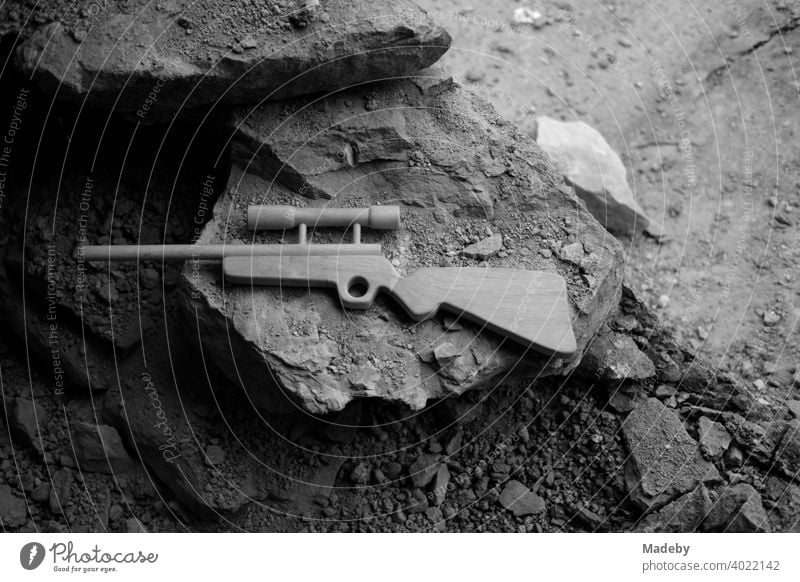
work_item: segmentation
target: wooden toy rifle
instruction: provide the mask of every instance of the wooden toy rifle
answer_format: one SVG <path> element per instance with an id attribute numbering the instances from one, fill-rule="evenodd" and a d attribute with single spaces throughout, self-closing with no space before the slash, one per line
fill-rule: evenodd
<path id="1" fill-rule="evenodd" d="M 361 228 L 395 229 L 400 227 L 400 215 L 398 206 L 375 206 L 368 208 L 297 208 L 289 206 L 250 206 L 248 210 L 248 227 L 253 230 L 284 230 L 298 227 L 298 244 L 86 245 L 78 248 L 78 255 L 89 261 L 145 261 L 221 260 L 224 280 L 237 284 L 256 286 L 332 287 L 336 289 L 343 306 L 352 309 L 368 309 L 378 293 L 385 292 L 401 305 L 412 319 L 419 321 L 432 317 L 441 309 L 485 327 L 527 347 L 548 355 L 569 356 L 577 350 L 571 325 L 565 280 L 554 273 L 503 268 L 457 267 L 440 268 L 432 267 L 420 268 L 408 277 L 402 277 L 382 254 L 380 245 L 361 243 Z M 353 243 L 337 244 L 307 244 L 307 231 L 308 227 L 351 227 Z"/>

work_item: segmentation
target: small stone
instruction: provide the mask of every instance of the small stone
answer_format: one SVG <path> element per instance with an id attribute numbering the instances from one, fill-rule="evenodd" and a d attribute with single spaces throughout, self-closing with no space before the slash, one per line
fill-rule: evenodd
<path id="1" fill-rule="evenodd" d="M 545 24 L 546 20 L 544 16 L 540 11 L 527 7 L 518 7 L 513 10 L 512 19 L 513 23 L 519 25 L 531 25 L 535 28 L 540 28 Z"/>
<path id="2" fill-rule="evenodd" d="M 365 485 L 369 482 L 370 470 L 369 466 L 364 462 L 359 462 L 356 466 L 351 473 L 350 478 L 353 482 L 359 485 Z"/>
<path id="3" fill-rule="evenodd" d="M 657 386 L 654 393 L 655 397 L 661 399 L 665 399 L 676 395 L 677 389 L 674 387 L 662 384 Z"/>
<path id="4" fill-rule="evenodd" d="M 438 472 L 439 460 L 439 455 L 434 455 L 422 454 L 410 465 L 410 472 L 412 481 L 416 487 L 423 488 L 430 484 Z"/>
<path id="5" fill-rule="evenodd" d="M 585 201 L 588 209 L 602 225 L 612 232 L 629 233 L 651 230 L 651 223 L 637 203 L 635 196 L 627 181 L 627 169 L 619 156 L 597 130 L 582 121 L 564 122 L 540 115 L 537 119 L 536 140 L 552 160 L 566 180 L 574 187 L 577 195 Z M 607 63 L 601 59 L 601 64 Z"/>
<path id="6" fill-rule="evenodd" d="M 764 311 L 763 320 L 764 324 L 768 326 L 773 325 L 777 323 L 781 320 L 781 315 L 772 310 Z"/>
<path id="7" fill-rule="evenodd" d="M 448 342 L 444 342 L 434 347 L 433 354 L 434 358 L 440 366 L 445 366 L 450 363 L 461 355 L 461 351 L 452 344 Z"/>
<path id="8" fill-rule="evenodd" d="M 205 452 L 207 464 L 208 463 L 213 466 L 217 466 L 223 463 L 225 459 L 225 453 L 221 446 L 213 445 L 206 448 Z"/>
<path id="9" fill-rule="evenodd" d="M 440 464 L 437 470 L 437 474 L 433 482 L 433 496 L 435 505 L 441 505 L 444 501 L 447 494 L 451 476 L 448 468 L 446 464 Z"/>
<path id="10" fill-rule="evenodd" d="M 670 301 L 669 295 L 663 294 L 659 296 L 658 303 L 659 307 L 664 308 L 665 308 L 669 305 Z"/>
<path id="11" fill-rule="evenodd" d="M 701 417 L 698 424 L 698 438 L 700 446 L 702 452 L 707 458 L 714 459 L 721 457 L 731 444 L 731 436 L 724 426 L 705 417 Z"/>
<path id="12" fill-rule="evenodd" d="M 381 469 L 375 468 L 372 473 L 374 482 L 380 484 L 384 484 L 388 482 L 388 480 L 386 476 Z"/>
<path id="13" fill-rule="evenodd" d="M 562 247 L 559 253 L 561 260 L 574 265 L 580 265 L 585 255 L 583 244 L 577 242 L 566 245 Z"/>
<path id="14" fill-rule="evenodd" d="M 447 443 L 445 449 L 445 453 L 449 456 L 456 454 L 460 450 L 463 438 L 463 434 L 459 429 Z"/>
<path id="15" fill-rule="evenodd" d="M 735 445 L 731 445 L 727 450 L 724 455 L 723 461 L 726 468 L 738 468 L 742 466 L 744 461 L 744 456 L 742 451 Z"/>
<path id="16" fill-rule="evenodd" d="M 761 497 L 751 485 L 744 483 L 740 483 L 724 490 L 713 506 L 703 525 L 705 530 L 715 532 L 745 533 L 770 532 L 771 528 L 769 521 L 763 507 Z"/>
<path id="17" fill-rule="evenodd" d="M 125 449 L 120 436 L 116 429 L 107 425 L 99 425 L 92 423 L 74 422 L 71 427 L 71 432 L 77 464 L 82 469 L 86 471 L 113 474 L 128 472 L 135 468 L 136 464 Z"/>
<path id="18" fill-rule="evenodd" d="M 606 330 L 595 337 L 584 356 L 581 366 L 583 370 L 606 380 L 614 381 L 625 380 L 643 380 L 655 376 L 656 372 L 653 362 L 638 347 L 633 339 L 629 336 Z"/>
<path id="19" fill-rule="evenodd" d="M 800 401 L 796 400 L 788 400 L 786 403 L 787 409 L 788 407 L 789 412 L 793 418 L 800 418 Z"/>
<path id="20" fill-rule="evenodd" d="M 51 487 L 50 483 L 42 482 L 41 484 L 34 488 L 31 494 L 32 500 L 42 503 L 49 500 Z"/>
<path id="21" fill-rule="evenodd" d="M 45 426 L 47 419 L 47 412 L 41 405 L 30 400 L 22 398 L 15 398 L 11 408 L 10 427 L 11 435 L 18 442 L 26 447 L 31 447 L 41 452 L 42 448 L 39 435 L 40 433 L 39 428 Z"/>
<path id="22" fill-rule="evenodd" d="M 401 475 L 402 471 L 402 467 L 399 463 L 395 462 L 389 462 L 384 465 L 383 470 L 386 476 L 390 480 L 395 480 Z"/>
<path id="23" fill-rule="evenodd" d="M 486 260 L 499 253 L 503 246 L 503 239 L 501 234 L 495 234 L 470 245 L 462 250 L 462 254 L 469 258 L 481 260 Z"/>
<path id="24" fill-rule="evenodd" d="M 462 330 L 463 326 L 459 323 L 458 319 L 453 318 L 445 316 L 443 319 L 443 326 L 445 330 L 453 332 Z"/>
<path id="25" fill-rule="evenodd" d="M 579 507 L 575 512 L 575 516 L 591 530 L 596 530 L 604 526 L 605 521 L 603 517 L 585 507 Z"/>
<path id="26" fill-rule="evenodd" d="M 507 483 L 498 499 L 498 503 L 518 517 L 540 513 L 546 509 L 545 501 L 540 496 L 533 493 L 522 483 L 516 480 L 512 480 Z"/>
<path id="27" fill-rule="evenodd" d="M 147 530 L 143 524 L 139 519 L 133 517 L 126 520 L 126 529 L 127 533 L 147 533 Z"/>
<path id="28" fill-rule="evenodd" d="M 249 50 L 254 49 L 258 47 L 258 43 L 256 39 L 250 36 L 241 41 L 241 45 L 245 50 Z"/>
<path id="29" fill-rule="evenodd" d="M 616 390 L 609 400 L 609 406 L 619 413 L 622 414 L 629 412 L 635 407 L 635 402 L 633 397 L 619 390 Z"/>
<path id="30" fill-rule="evenodd" d="M 122 517 L 123 513 L 123 508 L 118 504 L 113 504 L 109 510 L 109 520 L 113 522 L 118 520 Z"/>
<path id="31" fill-rule="evenodd" d="M 159 287 L 160 281 L 160 274 L 156 269 L 152 268 L 145 268 L 140 271 L 140 279 L 142 286 L 149 290 L 153 290 Z"/>
<path id="32" fill-rule="evenodd" d="M 71 499 L 71 487 L 73 480 L 72 470 L 68 467 L 64 467 L 53 474 L 49 500 L 50 510 L 54 513 L 61 514 Z"/>

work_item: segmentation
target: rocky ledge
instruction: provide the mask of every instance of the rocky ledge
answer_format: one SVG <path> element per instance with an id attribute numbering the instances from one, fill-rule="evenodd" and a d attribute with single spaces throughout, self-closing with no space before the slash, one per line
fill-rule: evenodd
<path id="1" fill-rule="evenodd" d="M 234 170 L 198 242 L 208 243 L 293 242 L 290 234 L 248 233 L 244 218 L 248 204 L 334 205 L 338 207 L 400 204 L 403 224 L 398 231 L 364 233 L 364 242 L 381 243 L 385 255 L 403 275 L 423 266 L 452 267 L 468 266 L 509 267 L 558 273 L 566 278 L 578 351 L 574 361 L 539 356 L 478 327 L 447 316 L 415 324 L 389 300 L 380 300 L 366 312 L 343 311 L 334 291 L 312 289 L 294 290 L 222 285 L 219 265 L 188 265 L 183 274 L 187 312 L 195 322 L 205 350 L 225 371 L 230 380 L 243 385 L 258 406 L 273 410 L 285 404 L 285 395 L 313 414 L 337 411 L 356 398 L 375 397 L 421 409 L 430 400 L 493 386 L 511 372 L 524 378 L 563 373 L 572 368 L 608 313 L 618 303 L 622 274 L 622 255 L 619 243 L 596 222 L 539 148 L 486 104 L 436 69 L 402 80 L 362 85 L 320 97 L 265 104 L 235 111 L 231 124 Z M 313 242 L 341 242 L 346 235 L 337 229 L 313 232 Z"/>
<path id="2" fill-rule="evenodd" d="M 370 80 L 405 75 L 435 63 L 450 46 L 450 35 L 410 1 L 352 3 L 347 0 L 243 3 L 231 0 L 149 2 L 142 0 L 131 2 L 105 2 L 103 10 L 86 10 L 87 17 L 69 27 L 59 20 L 36 29 L 17 49 L 17 65 L 24 74 L 61 97 L 104 109 L 129 112 L 141 120 L 173 115 L 181 109 L 235 103 L 252 103 L 333 89 Z"/>

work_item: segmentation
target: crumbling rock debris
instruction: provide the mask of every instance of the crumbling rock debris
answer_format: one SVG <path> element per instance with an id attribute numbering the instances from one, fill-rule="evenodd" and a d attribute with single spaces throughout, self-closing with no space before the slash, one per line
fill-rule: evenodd
<path id="1" fill-rule="evenodd" d="M 746 483 L 740 483 L 723 490 L 719 497 L 714 503 L 712 508 L 703 525 L 705 531 L 718 532 L 745 533 L 771 532 L 771 525 L 763 507 L 761 497 L 753 487 Z"/>
<path id="2" fill-rule="evenodd" d="M 625 483 L 633 502 L 643 509 L 659 508 L 678 496 L 687 493 L 700 484 L 720 482 L 721 478 L 714 465 L 702 458 L 697 442 L 687 433 L 679 417 L 655 398 L 648 398 L 639 404 L 630 414 L 622 425 L 622 431 L 629 453 L 625 468 Z"/>
<path id="3" fill-rule="evenodd" d="M 634 194 L 627 183 L 626 168 L 618 156 L 598 131 L 582 121 L 564 122 L 544 116 L 537 118 L 537 142 L 549 156 L 562 174 L 586 203 L 589 210 L 609 231 L 626 234 L 652 229 L 651 223 L 637 203 Z"/>
<path id="4" fill-rule="evenodd" d="M 783 421 L 764 422 L 746 419 L 736 413 L 723 413 L 722 418 L 726 428 L 736 442 L 746 454 L 747 458 L 768 467 L 773 461 L 774 455 L 787 431 L 789 424 Z"/>
<path id="5" fill-rule="evenodd" d="M 28 37 L 17 50 L 17 65 L 43 88 L 57 92 L 58 96 L 89 105 L 133 113 L 138 121 L 176 113 L 181 109 L 230 103 L 251 103 L 337 89 L 380 78 L 403 76 L 426 67 L 438 60 L 451 44 L 449 34 L 411 1 L 353 3 L 346 0 L 328 0 L 315 16 L 300 21 L 293 15 L 246 14 L 249 7 L 234 0 L 218 0 L 191 6 L 179 13 L 163 10 L 154 2 L 133 10 L 108 6 L 79 41 L 59 21 L 43 26 Z M 243 41 L 231 44 L 231 13 L 239 14 L 235 21 L 236 33 Z M 201 29 L 188 35 L 187 22 L 197 22 Z"/>
<path id="6" fill-rule="evenodd" d="M 800 468 L 800 420 L 795 419 L 790 422 L 776 451 L 774 461 L 776 468 L 781 471 L 784 475 L 790 479 L 797 479 Z"/>

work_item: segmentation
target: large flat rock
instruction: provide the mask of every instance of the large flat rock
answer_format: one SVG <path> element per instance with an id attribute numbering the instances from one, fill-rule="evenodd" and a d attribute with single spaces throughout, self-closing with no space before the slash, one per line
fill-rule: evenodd
<path id="1" fill-rule="evenodd" d="M 687 432 L 678 416 L 655 398 L 649 398 L 638 405 L 623 423 L 622 430 L 629 452 L 625 468 L 625 479 L 632 501 L 643 509 L 657 509 L 681 495 L 693 490 L 700 484 L 721 482 L 720 474 L 713 464 L 702 458 L 698 444 Z"/>
<path id="2" fill-rule="evenodd" d="M 622 273 L 621 247 L 594 219 L 537 146 L 497 115 L 490 105 L 436 72 L 407 79 L 361 86 L 326 96 L 279 103 L 238 111 L 233 122 L 233 168 L 226 191 L 217 202 L 198 242 L 225 243 L 293 241 L 294 233 L 249 233 L 245 223 L 245 210 L 250 203 L 341 207 L 399 203 L 403 222 L 399 231 L 364 232 L 363 241 L 381 243 L 384 254 L 404 276 L 421 267 L 508 267 L 559 273 L 566 278 L 579 356 L 569 361 L 537 355 L 467 322 L 440 317 L 420 323 L 412 322 L 390 299 L 380 298 L 367 312 L 344 311 L 335 292 L 317 289 L 255 288 L 222 284 L 219 264 L 187 266 L 184 275 L 186 306 L 208 355 L 261 406 L 274 409 L 286 394 L 308 411 L 321 413 L 339 410 L 356 397 L 377 397 L 421 409 L 429 399 L 495 386 L 510 372 L 523 376 L 562 373 L 571 368 L 610 310 L 618 304 Z M 472 244 L 501 235 L 502 248 L 483 253 L 463 252 Z M 334 229 L 315 232 L 313 242 L 341 242 L 344 232 Z M 566 246 L 577 252 L 561 253 Z"/>
<path id="3" fill-rule="evenodd" d="M 138 0 L 132 2 L 108 1 L 77 29 L 55 22 L 42 27 L 27 38 L 17 52 L 18 66 L 42 86 L 72 100 L 109 109 L 134 113 L 141 119 L 175 112 L 181 109 L 220 103 L 251 103 L 344 87 L 364 81 L 403 75 L 425 68 L 440 58 L 450 45 L 450 36 L 411 1 L 353 3 L 346 0 L 298 3 L 247 3 L 231 0 L 149 2 Z"/>

